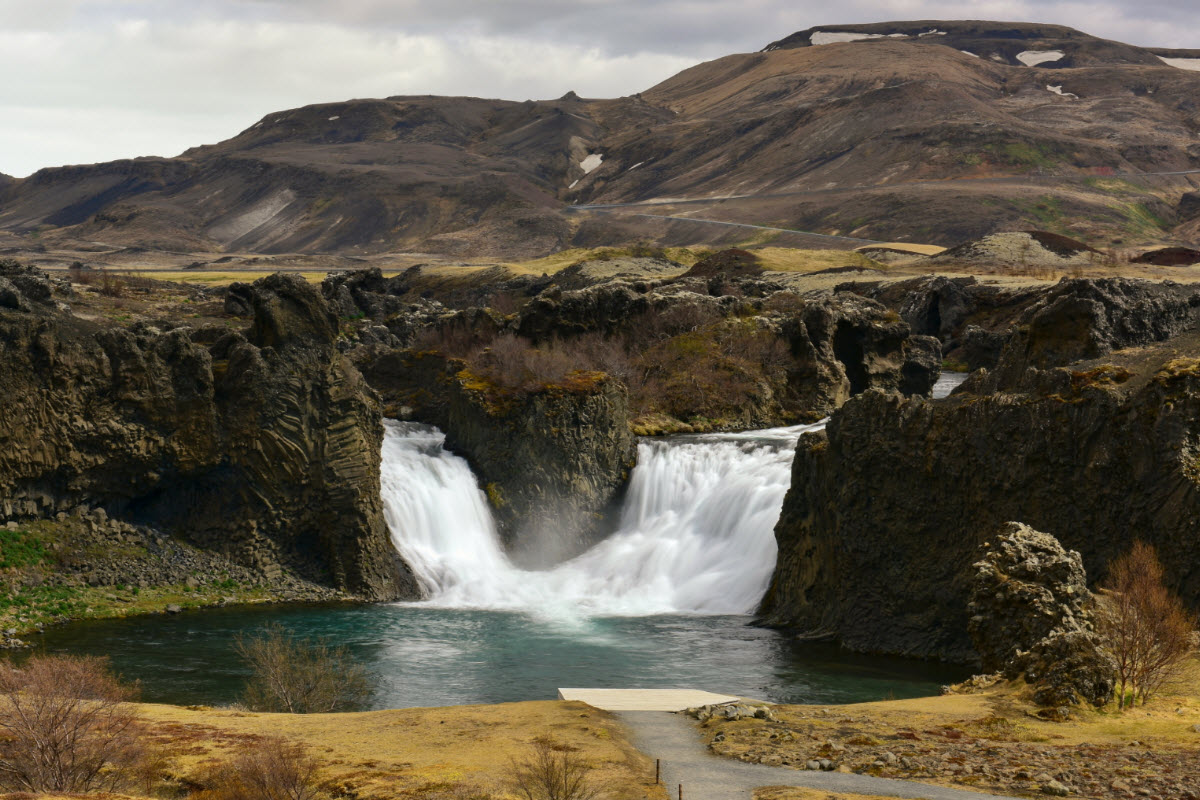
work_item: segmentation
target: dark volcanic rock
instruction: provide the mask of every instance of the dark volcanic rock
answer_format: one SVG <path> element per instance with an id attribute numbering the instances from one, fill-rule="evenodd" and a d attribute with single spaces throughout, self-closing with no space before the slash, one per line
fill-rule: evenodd
<path id="1" fill-rule="evenodd" d="M 51 309 L 0 312 L 0 371 L 6 378 L 5 414 L 0 419 L 0 509 L 5 518 L 45 517 L 81 506 L 101 506 L 114 516 L 179 534 L 206 548 L 224 553 L 271 578 L 284 567 L 363 597 L 379 599 L 411 596 L 416 587 L 395 553 L 383 521 L 379 488 L 379 456 L 382 433 L 376 397 L 335 347 L 336 324 L 319 293 L 297 276 L 273 275 L 241 292 L 253 308 L 254 322 L 248 333 L 104 326 Z"/>
<path id="2" fill-rule="evenodd" d="M 971 588 L 968 629 L 984 670 L 999 671 L 1022 651 L 1027 651 L 1056 629 L 1087 627 L 1091 597 L 1079 553 L 1066 551 L 1054 537 L 1013 521 L 1001 527 L 995 539 L 984 545 L 985 557 L 974 565 L 976 571 Z"/>
<path id="3" fill-rule="evenodd" d="M 1054 537 L 1011 521 L 1000 528 L 997 538 L 984 545 L 984 558 L 975 564 L 970 596 L 968 630 L 985 671 L 1004 673 L 1009 679 L 1023 676 L 1036 687 L 1035 698 L 1042 705 L 1057 706 L 1076 702 L 1077 695 L 1099 705 L 1111 698 L 1115 665 L 1102 650 L 1092 628 L 1092 599 L 1079 553 L 1066 551 Z"/>
<path id="4" fill-rule="evenodd" d="M 874 389 L 911 395 L 928 395 L 940 371 L 940 344 L 929 336 L 911 336 L 908 324 L 888 313 L 878 304 L 850 294 L 839 294 L 810 302 L 799 317 L 803 325 L 796 329 L 790 346 L 798 364 L 788 383 L 793 392 L 808 394 L 807 407 L 833 410 L 854 395 Z"/>
<path id="5" fill-rule="evenodd" d="M 739 249 L 729 249 L 714 253 L 702 259 L 692 266 L 683 276 L 708 278 L 719 277 L 731 278 L 752 276 L 761 274 L 764 269 L 758 256 L 748 251 Z"/>
<path id="6" fill-rule="evenodd" d="M 610 513 L 614 511 L 635 461 L 637 443 L 630 431 L 627 391 L 621 383 L 600 373 L 575 373 L 559 384 L 530 391 L 506 391 L 471 373 L 463 362 L 433 354 L 380 348 L 373 352 L 355 353 L 365 375 L 389 403 L 389 413 L 439 426 L 447 433 L 447 447 L 467 459 L 486 492 L 507 547 L 524 564 L 543 567 L 580 552 L 611 529 Z"/>
<path id="7" fill-rule="evenodd" d="M 636 442 L 629 429 L 628 394 L 621 382 L 598 373 L 586 373 L 555 387 L 509 398 L 496 398 L 489 389 L 468 378 L 452 382 L 445 422 L 448 448 L 466 456 L 484 488 L 515 561 L 530 568 L 549 567 L 581 552 L 613 529 L 613 515 L 636 459 Z"/>
<path id="8" fill-rule="evenodd" d="M 1135 535 L 1156 546 L 1167 568 L 1168 583 L 1193 607 L 1200 605 L 1200 471 L 1195 466 L 1200 440 L 1200 370 L 1192 359 L 1174 359 L 1174 340 L 1145 355 L 1136 373 L 1122 366 L 1089 365 L 1083 370 L 1056 369 L 1039 375 L 1023 392 L 980 396 L 967 389 L 935 402 L 869 392 L 851 400 L 834 415 L 825 432 L 802 437 L 794 463 L 792 483 L 776 531 L 780 559 L 760 612 L 766 623 L 833 638 L 853 649 L 970 661 L 976 657 L 968 635 L 967 603 L 979 547 L 1004 522 L 1018 518 L 1080 553 L 1089 577 L 1103 579 L 1108 562 L 1126 550 Z"/>
<path id="9" fill-rule="evenodd" d="M 1200 294 L 1190 287 L 1168 282 L 1156 283 L 1142 280 L 1113 278 L 1109 279 L 1063 279 L 1022 314 L 1000 357 L 993 386 L 1009 385 L 1031 367 L 1045 369 L 1103 356 L 1115 350 L 1162 341 L 1191 327 L 1200 317 Z"/>
<path id="10" fill-rule="evenodd" d="M 1065 628 L 1056 630 L 1010 662 L 1007 671 L 1011 678 L 1022 675 L 1035 687 L 1033 700 L 1041 706 L 1058 707 L 1078 703 L 1080 699 L 1097 706 L 1106 704 L 1113 696 L 1117 666 L 1111 657 L 1104 649 L 1097 635 L 1090 630 Z"/>
<path id="11" fill-rule="evenodd" d="M 1200 250 L 1186 247 L 1165 247 L 1143 253 L 1131 260 L 1132 263 L 1147 264 L 1161 266 L 1185 266 L 1200 263 Z"/>

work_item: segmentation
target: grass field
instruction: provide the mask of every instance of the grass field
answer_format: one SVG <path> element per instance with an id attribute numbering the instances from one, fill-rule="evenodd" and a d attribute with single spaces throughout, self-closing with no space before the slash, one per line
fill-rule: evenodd
<path id="1" fill-rule="evenodd" d="M 150 727 L 159 747 L 170 759 L 173 771 L 185 776 L 201 771 L 210 760 L 231 755 L 263 736 L 277 736 L 303 744 L 323 763 L 322 779 L 341 789 L 341 796 L 366 800 L 439 798 L 510 797 L 508 782 L 514 760 L 526 758 L 533 742 L 541 737 L 576 751 L 586 760 L 594 783 L 604 787 L 607 800 L 666 800 L 664 788 L 654 786 L 654 763 L 631 745 L 613 716 L 578 702 L 536 701 L 495 705 L 393 710 L 347 714 L 292 715 L 154 705 L 139 705 L 140 715 Z"/>

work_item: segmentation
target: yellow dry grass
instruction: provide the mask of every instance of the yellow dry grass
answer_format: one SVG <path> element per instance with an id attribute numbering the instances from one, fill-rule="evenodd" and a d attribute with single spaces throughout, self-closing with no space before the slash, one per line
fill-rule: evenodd
<path id="1" fill-rule="evenodd" d="M 307 715 L 270 714 L 157 705 L 140 705 L 141 715 L 175 756 L 175 767 L 182 774 L 202 769 L 204 763 L 252 745 L 256 737 L 275 736 L 302 743 L 324 764 L 325 778 L 349 790 L 359 799 L 440 797 L 460 786 L 508 797 L 506 784 L 514 759 L 527 758 L 532 741 L 544 737 L 575 749 L 590 764 L 595 782 L 605 787 L 611 800 L 666 799 L 660 787 L 654 787 L 654 763 L 632 746 L 614 716 L 579 702 L 535 701 L 494 705 L 406 709 L 358 713 Z"/>
<path id="2" fill-rule="evenodd" d="M 947 248 L 935 245 L 899 242 L 887 242 L 864 245 L 853 249 L 857 251 L 872 250 L 886 250 L 917 255 L 931 256 L 944 252 Z"/>
<path id="3" fill-rule="evenodd" d="M 1146 705 L 1120 712 L 1111 704 L 1100 711 L 1083 705 L 1075 709 L 1069 722 L 1050 722 L 1029 714 L 1028 690 L 1022 685 L 1007 684 L 976 694 L 957 694 L 829 707 L 841 714 L 869 719 L 871 727 L 910 728 L 933 728 L 969 724 L 975 720 L 1002 717 L 1013 721 L 1016 736 L 1033 740 L 1053 739 L 1056 744 L 1071 745 L 1075 744 L 1120 745 L 1133 741 L 1200 745 L 1200 737 L 1192 726 L 1200 724 L 1200 657 L 1191 661 L 1162 695 Z"/>
<path id="4" fill-rule="evenodd" d="M 777 272 L 813 272 L 833 268 L 851 266 L 885 271 L 889 268 L 853 250 L 814 250 L 778 247 L 763 247 L 752 251 L 759 257 L 765 270 Z"/>
<path id="5" fill-rule="evenodd" d="M 553 274 L 582 261 L 601 260 L 606 258 L 629 257 L 637 255 L 637 251 L 630 248 L 607 248 L 571 248 L 540 258 L 527 261 L 505 263 L 501 265 L 518 275 L 532 275 Z M 661 249 L 662 255 L 668 259 L 690 267 L 710 252 L 708 248 L 667 247 Z"/>

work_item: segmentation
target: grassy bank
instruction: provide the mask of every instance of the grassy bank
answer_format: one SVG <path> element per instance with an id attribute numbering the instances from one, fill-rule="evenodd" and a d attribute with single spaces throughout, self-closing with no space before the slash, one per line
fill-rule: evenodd
<path id="1" fill-rule="evenodd" d="M 506 800 L 519 797 L 510 786 L 514 762 L 527 758 L 535 741 L 547 740 L 581 758 L 593 783 L 604 789 L 605 800 L 666 800 L 665 788 L 654 785 L 654 762 L 634 748 L 613 716 L 578 702 L 537 701 L 486 706 L 465 706 L 309 715 L 272 714 L 143 704 L 136 709 L 146 729 L 146 741 L 158 757 L 154 777 L 134 796 L 140 798 L 182 797 L 204 786 L 208 770 L 272 736 L 303 745 L 318 764 L 317 776 L 323 797 L 362 800 Z"/>
<path id="2" fill-rule="evenodd" d="M 308 600 L 323 601 L 346 599 L 338 593 L 282 572 L 270 580 L 222 557 L 153 531 L 95 515 L 83 516 L 75 514 L 52 520 L 37 520 L 0 528 L 0 629 L 9 648 L 29 643 L 23 638 L 46 627 L 69 622 L 153 614 L 224 605 Z"/>

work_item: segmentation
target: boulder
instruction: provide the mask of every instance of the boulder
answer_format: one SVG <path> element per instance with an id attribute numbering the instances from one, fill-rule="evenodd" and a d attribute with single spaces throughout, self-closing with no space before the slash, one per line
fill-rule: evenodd
<path id="1" fill-rule="evenodd" d="M 1066 551 L 1054 537 L 1017 522 L 1008 522 L 1000 528 L 995 539 L 983 545 L 984 558 L 974 564 L 975 573 L 970 592 L 968 630 L 985 671 L 1000 671 L 1016 657 L 1059 629 L 1073 630 L 1091 627 L 1090 608 L 1092 601 L 1080 555 L 1073 551 Z"/>
<path id="2" fill-rule="evenodd" d="M 994 540 L 983 545 L 984 557 L 976 563 L 968 608 L 968 630 L 985 670 L 1002 673 L 1010 679 L 1023 675 L 1035 688 L 1035 701 L 1047 707 L 1077 703 L 1080 697 L 1099 706 L 1111 698 L 1116 667 L 1093 632 L 1092 610 L 1094 603 L 1079 553 L 1065 550 L 1053 536 L 1012 521 L 1002 526 Z"/>

